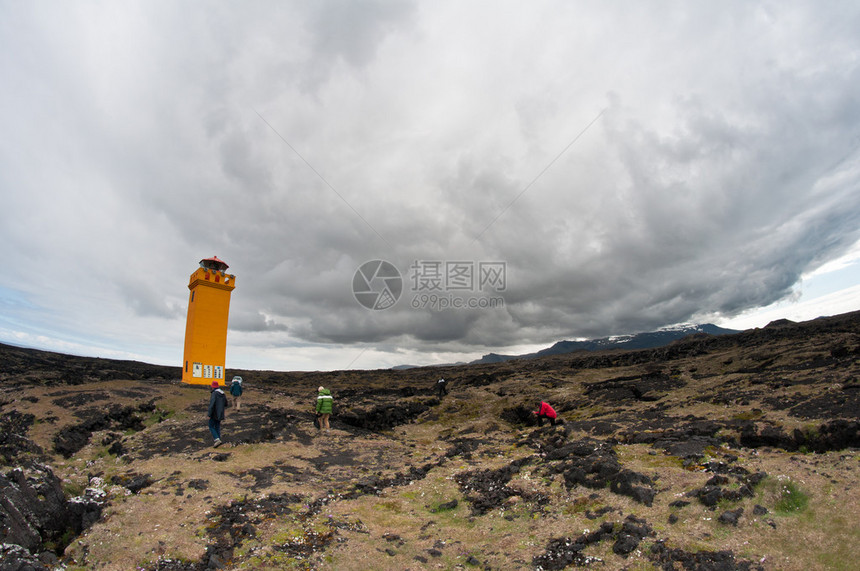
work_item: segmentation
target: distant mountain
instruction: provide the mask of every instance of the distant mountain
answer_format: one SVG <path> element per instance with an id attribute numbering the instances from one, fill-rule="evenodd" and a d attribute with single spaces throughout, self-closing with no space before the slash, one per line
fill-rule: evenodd
<path id="1" fill-rule="evenodd" d="M 391 367 L 391 370 L 396 370 L 400 371 L 407 370 L 420 367 L 445 367 L 465 365 L 470 364 L 466 362 L 461 361 L 453 363 L 438 364 L 432 365 L 408 365 L 410 364 L 399 365 Z"/>
<path id="2" fill-rule="evenodd" d="M 492 353 L 485 355 L 480 359 L 471 362 L 468 364 L 492 364 L 517 359 L 526 359 L 570 353 L 578 351 L 595 351 L 617 349 L 629 350 L 655 348 L 667 345 L 676 340 L 695 334 L 722 335 L 738 333 L 740 331 L 722 328 L 712 324 L 687 325 L 664 328 L 657 331 L 637 334 L 606 337 L 592 340 L 576 341 L 561 341 L 548 348 L 539 351 L 535 353 L 520 355 L 503 355 Z"/>

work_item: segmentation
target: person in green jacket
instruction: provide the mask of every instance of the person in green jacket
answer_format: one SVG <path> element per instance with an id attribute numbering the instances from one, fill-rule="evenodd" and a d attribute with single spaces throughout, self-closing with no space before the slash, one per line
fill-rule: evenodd
<path id="1" fill-rule="evenodd" d="M 319 417 L 320 425 L 320 429 L 324 429 L 328 431 L 330 429 L 329 420 L 333 407 L 333 403 L 330 390 L 326 389 L 321 385 L 318 389 L 318 394 L 316 408 L 316 412 Z"/>

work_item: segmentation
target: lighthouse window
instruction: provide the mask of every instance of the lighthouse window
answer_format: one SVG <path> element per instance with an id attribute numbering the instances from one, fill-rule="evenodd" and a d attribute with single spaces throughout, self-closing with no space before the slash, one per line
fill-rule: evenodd
<path id="1" fill-rule="evenodd" d="M 194 296 L 195 292 L 193 290 L 191 293 L 191 300 L 189 301 L 193 302 L 194 300 Z"/>

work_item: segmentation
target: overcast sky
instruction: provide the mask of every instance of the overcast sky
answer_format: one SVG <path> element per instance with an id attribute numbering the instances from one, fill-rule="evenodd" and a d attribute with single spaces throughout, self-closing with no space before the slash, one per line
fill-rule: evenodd
<path id="1" fill-rule="evenodd" d="M 860 3 L 846 2 L 307 1 L 297 2 L 0 2 L 0 341 L 78 354 L 181 365 L 189 280 L 200 259 L 218 255 L 237 277 L 230 312 L 226 368 L 324 370 L 451 362 L 476 358 L 487 352 L 518 353 L 568 339 L 640 332 L 680 322 L 713 322 L 745 329 L 781 317 L 806 319 L 860 308 Z M 363 281 L 358 269 L 374 259 L 394 273 Z M 362 306 L 378 297 L 380 310 Z"/>

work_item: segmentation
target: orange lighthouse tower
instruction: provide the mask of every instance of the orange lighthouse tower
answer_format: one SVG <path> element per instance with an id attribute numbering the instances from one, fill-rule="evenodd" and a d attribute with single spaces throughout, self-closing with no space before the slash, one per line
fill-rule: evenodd
<path id="1" fill-rule="evenodd" d="M 190 291 L 187 318 L 182 375 L 182 382 L 193 384 L 210 385 L 213 380 L 223 384 L 225 372 L 226 343 L 229 308 L 231 293 L 235 286 L 235 276 L 225 272 L 229 266 L 216 257 L 200 260 L 200 267 L 191 274 L 188 287 Z"/>

